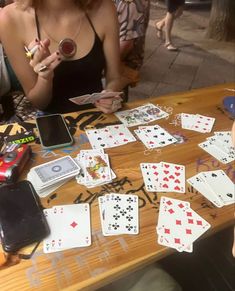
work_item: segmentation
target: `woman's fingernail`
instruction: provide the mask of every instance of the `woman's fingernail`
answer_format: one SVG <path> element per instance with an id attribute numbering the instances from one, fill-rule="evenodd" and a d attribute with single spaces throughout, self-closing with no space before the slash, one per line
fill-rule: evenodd
<path id="1" fill-rule="evenodd" d="M 37 39 L 36 37 L 35 42 L 39 42 L 38 37 Z"/>
<path id="2" fill-rule="evenodd" d="M 61 54 L 57 51 L 56 54 L 59 55 Z"/>

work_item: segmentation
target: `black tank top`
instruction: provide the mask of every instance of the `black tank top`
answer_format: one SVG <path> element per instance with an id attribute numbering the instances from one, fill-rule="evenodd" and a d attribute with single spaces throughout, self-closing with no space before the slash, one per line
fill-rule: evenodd
<path id="1" fill-rule="evenodd" d="M 86 16 L 93 30 L 95 35 L 95 39 L 92 47 L 89 53 L 85 56 L 81 58 L 76 60 L 66 61 L 62 61 L 54 71 L 53 88 L 52 100 L 48 106 L 44 111 L 51 113 L 65 113 L 87 109 L 95 107 L 91 104 L 85 105 L 77 105 L 67 99 L 81 95 L 94 93 L 95 92 L 99 92 L 103 89 L 101 80 L 102 78 L 102 73 L 105 67 L 105 59 L 103 50 L 103 46 L 102 42 L 97 34 L 93 25 L 87 14 Z M 41 39 L 40 30 L 39 20 L 35 11 L 35 16 L 38 39 Z M 79 50 L 79 44 L 78 47 Z"/>

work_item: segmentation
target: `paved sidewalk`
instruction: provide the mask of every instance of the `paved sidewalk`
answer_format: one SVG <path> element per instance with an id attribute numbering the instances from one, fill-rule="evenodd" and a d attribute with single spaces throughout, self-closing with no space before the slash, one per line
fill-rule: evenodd
<path id="1" fill-rule="evenodd" d="M 155 20 L 161 19 L 165 15 L 166 11 L 164 4 L 152 1 L 149 26 L 146 37 L 145 59 L 144 64 L 141 70 L 141 81 L 136 87 L 130 89 L 129 98 L 130 101 L 138 99 L 147 98 L 151 96 L 161 96 L 170 93 L 190 90 L 191 89 L 205 87 L 223 83 L 235 81 L 235 43 L 219 42 L 206 39 L 205 34 L 209 18 L 209 11 L 204 11 L 201 13 L 196 13 L 194 9 L 187 9 L 181 17 L 175 21 L 172 33 L 174 44 L 181 49 L 176 52 L 168 51 L 164 46 L 161 40 L 156 37 L 156 32 L 154 26 Z"/>

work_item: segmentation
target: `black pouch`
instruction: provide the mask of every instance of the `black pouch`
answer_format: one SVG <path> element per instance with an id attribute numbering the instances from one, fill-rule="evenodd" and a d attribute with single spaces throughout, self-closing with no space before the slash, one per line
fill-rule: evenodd
<path id="1" fill-rule="evenodd" d="M 4 251 L 10 253 L 15 253 L 25 247 L 34 243 L 37 243 L 33 251 L 34 252 L 37 246 L 43 238 L 45 238 L 49 233 L 49 227 L 41 207 L 39 199 L 31 183 L 25 180 L 26 181 L 21 181 L 14 184 L 2 186 L 0 189 L 0 237 Z M 29 258 L 31 255 L 26 256 L 21 258 Z"/>

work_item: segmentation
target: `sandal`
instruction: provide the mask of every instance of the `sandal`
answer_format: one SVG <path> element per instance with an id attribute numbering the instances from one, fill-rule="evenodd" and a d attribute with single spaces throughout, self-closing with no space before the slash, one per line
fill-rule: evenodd
<path id="1" fill-rule="evenodd" d="M 155 25 L 156 33 L 158 38 L 162 40 L 163 38 L 163 30 L 159 28 L 158 29 L 157 23 L 156 21 Z"/>
<path id="2" fill-rule="evenodd" d="M 170 43 L 166 43 L 165 46 L 167 50 L 172 51 L 178 51 L 178 48 L 173 46 L 172 43 L 168 42 Z"/>

